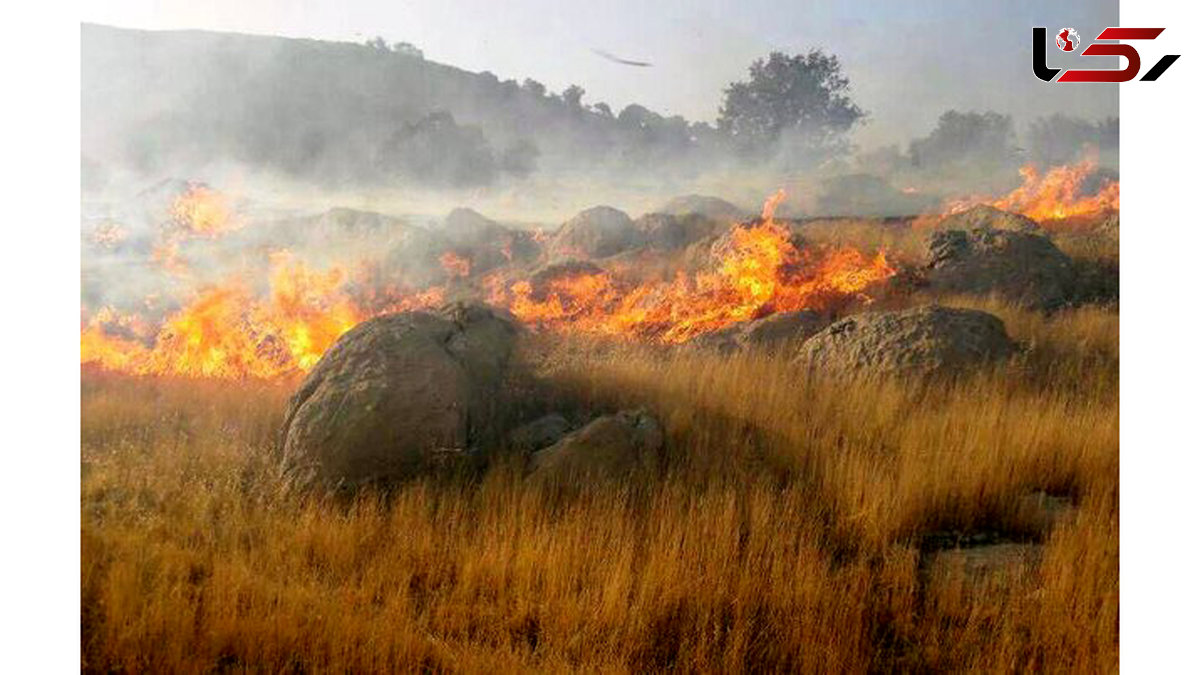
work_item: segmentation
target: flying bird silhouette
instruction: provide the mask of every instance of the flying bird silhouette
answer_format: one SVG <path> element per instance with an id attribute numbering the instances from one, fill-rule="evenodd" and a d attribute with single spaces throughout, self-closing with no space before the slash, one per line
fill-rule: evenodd
<path id="1" fill-rule="evenodd" d="M 654 65 L 648 62 L 631 60 L 618 57 L 608 52 L 597 49 L 591 49 L 594 53 L 604 58 L 620 64 L 638 67 L 650 67 Z"/>

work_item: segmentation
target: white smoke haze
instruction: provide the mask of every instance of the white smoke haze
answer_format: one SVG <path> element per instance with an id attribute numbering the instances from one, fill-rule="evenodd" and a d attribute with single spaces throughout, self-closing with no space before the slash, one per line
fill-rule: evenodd
<path id="1" fill-rule="evenodd" d="M 681 195 L 711 195 L 733 203 L 747 216 L 780 187 L 791 196 L 779 209 L 781 217 L 915 216 L 963 195 L 1007 193 L 1022 183 L 1018 168 L 1031 163 L 1043 168 L 1093 156 L 1116 177 L 1116 117 L 1040 116 L 1025 111 L 949 110 L 930 120 L 926 132 L 902 143 L 864 148 L 855 141 L 867 128 L 873 138 L 891 123 L 872 111 L 829 151 L 823 130 L 784 129 L 776 141 L 748 154 L 712 120 L 690 120 L 631 103 L 618 111 L 587 97 L 584 86 L 553 93 L 536 80 L 501 79 L 432 62 L 410 44 L 330 42 L 192 31 L 141 31 L 86 24 L 82 28 L 82 300 L 85 314 L 109 307 L 160 318 L 190 298 L 196 289 L 238 275 L 262 290 L 271 253 L 286 250 L 315 267 L 379 265 L 403 285 L 418 286 L 438 279 L 437 245 L 413 241 L 439 231 L 451 210 L 467 207 L 516 231 L 551 231 L 583 209 L 604 203 L 638 217 Z M 175 201 L 195 187 L 212 191 L 239 226 L 203 235 L 182 231 L 172 214 Z M 848 95 L 858 94 L 851 78 Z"/>

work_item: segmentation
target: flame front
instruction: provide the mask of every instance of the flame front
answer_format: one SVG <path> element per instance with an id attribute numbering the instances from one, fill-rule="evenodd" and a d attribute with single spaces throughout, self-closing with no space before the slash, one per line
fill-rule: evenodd
<path id="1" fill-rule="evenodd" d="M 774 210 L 784 197 L 782 190 L 766 201 L 760 222 L 735 227 L 713 247 L 714 262 L 708 270 L 688 275 L 680 272 L 670 281 L 639 282 L 587 265 L 535 285 L 534 278 L 505 282 L 497 275 L 481 279 L 491 302 L 506 308 L 525 324 L 557 331 L 609 336 L 676 344 L 740 321 L 796 309 L 831 309 L 863 295 L 873 285 L 895 274 L 882 252 L 871 258 L 854 249 L 797 249 L 787 228 L 774 220 Z M 323 272 L 312 270 L 285 250 L 269 254 L 268 292 L 260 298 L 240 276 L 201 290 L 183 308 L 165 318 L 156 333 L 138 319 L 103 309 L 81 325 L 81 361 L 108 369 L 137 374 L 235 378 L 269 378 L 310 370 L 340 336 L 363 320 L 380 314 L 435 307 L 445 302 L 445 288 L 436 285 L 419 292 L 392 288 L 371 291 L 367 296 L 352 293 L 352 275 L 338 266 Z M 468 276 L 471 261 L 448 252 L 439 258 L 450 277 Z"/>
<path id="2" fill-rule="evenodd" d="M 469 277 L 471 269 L 471 259 L 456 254 L 452 251 L 447 251 L 440 256 L 439 261 L 441 265 L 449 277 Z"/>
<path id="3" fill-rule="evenodd" d="M 232 208 L 224 195 L 208 187 L 198 184 L 190 184 L 184 192 L 176 197 L 170 207 L 170 215 L 174 223 L 193 235 L 205 237 L 216 237 L 241 227 L 241 221 L 235 217 Z"/>
<path id="4" fill-rule="evenodd" d="M 1075 218 L 1089 218 L 1119 210 L 1119 180 L 1108 180 L 1093 194 L 1083 194 L 1084 185 L 1098 169 L 1097 161 L 1089 158 L 1073 165 L 1054 166 L 1041 175 L 1034 165 L 1026 165 L 1019 170 L 1023 180 L 1023 184 L 1001 199 L 971 198 L 952 201 L 945 206 L 945 213 L 955 213 L 980 203 L 986 203 L 999 209 L 1022 214 L 1039 222 L 1058 221 Z"/>
<path id="5" fill-rule="evenodd" d="M 1081 195 L 1081 186 L 1096 171 L 1097 163 L 1089 159 L 1074 165 L 1054 167 L 1042 175 L 1031 165 L 1023 167 L 1020 171 L 1024 181 L 1022 185 L 1007 196 L 993 204 L 997 208 L 1021 213 L 1037 221 L 1060 220 L 1077 216 L 1092 216 L 1108 211 L 1119 210 L 1119 184 L 1116 180 L 1108 181 L 1095 195 Z"/>
<path id="6" fill-rule="evenodd" d="M 516 282 L 499 298 L 517 318 L 526 323 L 561 331 L 644 339 L 666 343 L 679 343 L 735 323 L 778 312 L 805 309 L 826 309 L 860 296 L 870 286 L 895 274 L 882 252 L 870 259 L 852 248 L 823 251 L 798 249 L 792 242 L 787 229 L 775 222 L 774 211 L 785 195 L 781 190 L 766 202 L 760 223 L 736 227 L 713 251 L 720 259 L 715 271 L 692 275 L 678 274 L 671 281 L 631 284 L 603 271 L 589 271 L 549 281 L 539 294 L 529 281 Z"/>
<path id="7" fill-rule="evenodd" d="M 269 292 L 264 300 L 256 298 L 246 283 L 238 277 L 201 291 L 183 308 L 166 318 L 151 344 L 123 335 L 114 335 L 111 326 L 127 320 L 105 309 L 83 325 L 81 360 L 108 369 L 146 375 L 167 374 L 189 376 L 238 378 L 247 377 L 269 378 L 310 369 L 339 336 L 367 317 L 345 290 L 348 275 L 338 267 L 325 272 L 312 271 L 286 251 L 270 254 Z"/>

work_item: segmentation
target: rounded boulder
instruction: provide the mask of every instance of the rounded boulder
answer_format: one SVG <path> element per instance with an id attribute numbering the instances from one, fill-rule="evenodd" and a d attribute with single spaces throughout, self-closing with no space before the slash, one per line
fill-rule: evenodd
<path id="1" fill-rule="evenodd" d="M 436 312 L 409 312 L 382 316 L 363 322 L 342 336 L 314 367 L 289 402 L 282 431 L 283 473 L 290 486 L 354 487 L 410 477 L 450 456 L 461 455 L 492 433 L 499 413 L 499 397 L 517 331 L 512 321 L 483 305 L 453 305 Z"/>
<path id="2" fill-rule="evenodd" d="M 1014 353 L 1016 346 L 1007 334 L 1003 322 L 993 315 L 977 310 L 926 306 L 908 310 L 860 314 L 837 321 L 806 341 L 797 353 L 797 362 L 810 368 L 811 372 L 838 376 L 855 375 L 872 377 L 891 376 L 924 378 L 959 374 L 1008 357 Z"/>

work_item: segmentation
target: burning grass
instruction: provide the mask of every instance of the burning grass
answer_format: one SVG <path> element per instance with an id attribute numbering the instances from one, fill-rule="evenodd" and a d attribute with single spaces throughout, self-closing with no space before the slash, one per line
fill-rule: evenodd
<path id="1" fill-rule="evenodd" d="M 495 275 L 480 281 L 490 303 L 510 310 L 518 320 L 537 329 L 674 344 L 735 323 L 776 312 L 803 309 L 832 309 L 869 297 L 867 292 L 896 273 L 881 250 L 871 255 L 849 247 L 796 247 L 784 226 L 774 221 L 774 210 L 785 196 L 782 190 L 766 202 L 761 221 L 731 228 L 726 239 L 713 244 L 711 269 L 690 274 L 680 271 L 667 280 L 594 268 L 554 279 L 539 290 L 517 270 L 515 281 Z M 113 333 L 111 326 L 138 321 L 137 316 L 117 316 L 109 309 L 101 309 L 81 326 L 82 360 L 114 371 L 143 374 L 239 378 L 268 378 L 309 370 L 339 336 L 364 319 L 383 313 L 434 306 L 445 300 L 447 286 L 434 286 L 415 293 L 391 288 L 373 289 L 385 299 L 374 308 L 361 301 L 354 286 L 371 286 L 341 267 L 316 272 L 284 250 L 269 254 L 269 292 L 264 299 L 250 292 L 247 281 L 238 275 L 226 282 L 196 290 L 191 300 L 164 321 L 152 335 L 127 336 Z M 438 259 L 451 280 L 471 276 L 471 261 L 449 251 Z"/>
<path id="2" fill-rule="evenodd" d="M 629 484 L 602 483 L 564 491 L 526 483 L 511 462 L 498 462 L 485 475 L 432 478 L 346 502 L 277 495 L 272 448 L 288 384 L 143 378 L 89 371 L 83 379 L 82 510 L 83 666 L 88 670 L 520 670 L 638 672 L 675 668 L 706 671 L 1029 670 L 1109 671 L 1116 669 L 1118 568 L 1117 314 L 1094 306 L 1047 317 L 991 301 L 963 300 L 1001 316 L 1029 351 L 1009 364 L 946 387 L 928 389 L 807 382 L 779 355 L 748 353 L 729 358 L 643 348 L 554 342 L 536 355 L 549 406 L 571 405 L 594 411 L 644 404 L 667 428 L 672 469 L 665 475 Z M 924 552 L 929 533 L 998 531 L 1013 539 L 1042 541 L 1040 561 L 1030 573 L 983 589 L 957 571 L 931 573 Z M 1027 497 L 1038 492 L 1069 498 L 1076 506 L 1051 528 L 1029 511 Z"/>

